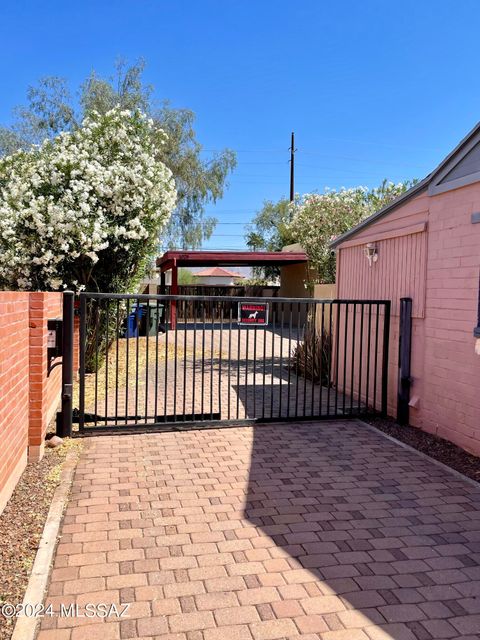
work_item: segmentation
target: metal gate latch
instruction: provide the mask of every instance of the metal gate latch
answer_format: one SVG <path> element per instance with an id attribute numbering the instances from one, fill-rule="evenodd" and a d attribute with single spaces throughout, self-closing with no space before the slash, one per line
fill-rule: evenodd
<path id="1" fill-rule="evenodd" d="M 71 398 L 73 395 L 73 385 L 71 384 L 64 384 L 63 387 L 63 398 Z"/>

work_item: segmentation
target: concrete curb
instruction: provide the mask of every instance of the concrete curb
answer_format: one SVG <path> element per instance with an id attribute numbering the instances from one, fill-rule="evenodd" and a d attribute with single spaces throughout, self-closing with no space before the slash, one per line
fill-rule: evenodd
<path id="1" fill-rule="evenodd" d="M 435 459 L 407 444 L 394 438 L 381 430 L 357 418 L 355 422 L 360 425 L 381 436 L 395 444 L 414 453 L 418 456 L 441 468 L 445 471 L 459 479 L 462 480 L 471 485 L 478 490 L 480 487 L 480 483 L 443 463 Z"/>
<path id="2" fill-rule="evenodd" d="M 75 453 L 71 452 L 66 456 L 61 473 L 60 481 L 54 493 L 32 569 L 23 601 L 24 605 L 31 604 L 35 605 L 43 603 L 44 597 L 46 592 L 52 563 L 57 543 L 59 530 L 78 459 Z M 17 619 L 11 640 L 34 640 L 40 618 L 22 616 Z"/>

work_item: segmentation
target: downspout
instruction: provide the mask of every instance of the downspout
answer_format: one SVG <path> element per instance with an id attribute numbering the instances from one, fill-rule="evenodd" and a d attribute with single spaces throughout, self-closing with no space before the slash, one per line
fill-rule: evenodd
<path id="1" fill-rule="evenodd" d="M 398 364 L 399 368 L 398 377 L 397 414 L 397 422 L 401 425 L 409 425 L 409 414 L 410 392 L 412 380 L 411 375 L 411 352 L 412 330 L 412 298 L 400 298 L 400 320 L 399 343 L 399 355 Z"/>

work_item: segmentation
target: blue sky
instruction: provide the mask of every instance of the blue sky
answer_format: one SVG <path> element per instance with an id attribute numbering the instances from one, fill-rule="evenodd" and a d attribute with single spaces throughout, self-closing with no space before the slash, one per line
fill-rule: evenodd
<path id="1" fill-rule="evenodd" d="M 265 201 L 288 195 L 289 181 L 288 148 L 292 129 L 296 136 L 296 191 L 300 193 L 354 185 L 376 186 L 384 177 L 394 180 L 425 176 L 480 119 L 480 87 L 478 33 L 480 4 L 477 0 L 365 1 L 273 0 L 85 0 L 81 2 L 18 0 L 1 4 L 0 19 L 2 98 L 0 105 L 0 122 L 9 123 L 12 107 L 24 101 L 26 88 L 44 74 L 66 76 L 74 89 L 93 68 L 105 76 L 111 72 L 115 59 L 121 56 L 131 61 L 143 56 L 147 62 L 146 79 L 156 87 L 156 98 L 169 98 L 173 106 L 190 108 L 197 114 L 197 134 L 207 157 L 213 150 L 229 147 L 238 151 L 238 165 L 224 199 L 207 209 L 221 221 L 206 248 L 243 248 L 244 226 Z"/>

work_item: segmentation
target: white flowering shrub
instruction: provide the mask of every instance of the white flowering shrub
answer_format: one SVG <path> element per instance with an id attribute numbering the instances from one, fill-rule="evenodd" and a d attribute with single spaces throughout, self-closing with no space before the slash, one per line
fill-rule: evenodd
<path id="1" fill-rule="evenodd" d="M 395 184 L 385 180 L 379 188 L 370 190 L 365 187 L 335 190 L 328 190 L 322 194 L 306 194 L 299 199 L 293 207 L 293 216 L 287 231 L 295 241 L 301 244 L 308 256 L 310 264 L 315 273 L 315 279 L 321 283 L 335 283 L 335 257 L 329 245 L 338 236 L 347 231 L 367 217 L 384 206 L 403 193 L 412 184 L 408 182 Z"/>
<path id="2" fill-rule="evenodd" d="M 115 108 L 104 115 L 93 114 L 84 120 L 82 126 L 70 133 L 63 133 L 39 146 L 0 159 L 0 284 L 2 288 L 29 290 L 59 290 L 67 288 L 103 291 L 128 291 L 134 286 L 149 263 L 157 245 L 159 233 L 169 218 L 176 202 L 176 191 L 171 172 L 156 156 L 155 150 L 165 137 L 144 114 Z"/>
<path id="3" fill-rule="evenodd" d="M 327 191 L 323 194 L 305 194 L 300 200 L 295 207 L 290 229 L 296 240 L 301 244 L 308 256 L 310 264 L 318 276 L 319 282 L 326 283 L 335 282 L 335 260 L 329 245 L 334 238 L 359 222 L 367 214 L 364 204 L 365 190 L 361 187 L 350 189 L 343 189 L 339 191 Z"/>

